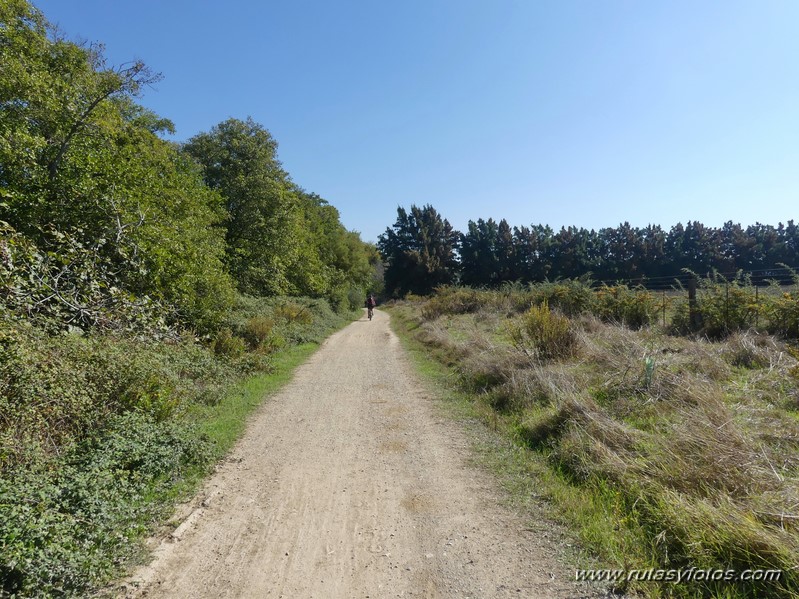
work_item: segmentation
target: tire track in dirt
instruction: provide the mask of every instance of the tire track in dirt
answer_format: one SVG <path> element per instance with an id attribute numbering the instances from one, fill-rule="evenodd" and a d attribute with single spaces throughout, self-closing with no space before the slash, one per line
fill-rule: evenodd
<path id="1" fill-rule="evenodd" d="M 331 337 L 295 374 L 292 382 L 258 409 L 231 455 L 216 471 L 198 498 L 209 497 L 178 532 L 179 540 L 166 540 L 157 548 L 152 564 L 139 570 L 126 585 L 128 597 L 240 597 L 337 599 L 399 597 L 579 597 L 596 595 L 570 581 L 573 572 L 556 563 L 549 543 L 526 529 L 523 519 L 499 506 L 492 477 L 468 465 L 469 452 L 464 434 L 455 424 L 437 418 L 396 337 L 390 332 L 388 315 L 377 310 L 371 323 L 364 317 Z"/>

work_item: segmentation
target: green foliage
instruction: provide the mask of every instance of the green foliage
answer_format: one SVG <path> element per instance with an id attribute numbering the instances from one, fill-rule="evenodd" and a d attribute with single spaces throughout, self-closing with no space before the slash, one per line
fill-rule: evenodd
<path id="1" fill-rule="evenodd" d="M 428 205 L 420 208 L 412 204 L 410 214 L 403 208 L 398 208 L 398 215 L 395 224 L 379 237 L 378 248 L 386 263 L 385 278 L 386 291 L 391 294 L 401 296 L 405 295 L 409 292 L 420 294 L 430 293 L 434 288 L 451 283 L 455 279 L 457 264 L 455 253 L 458 241 L 458 234 L 451 226 L 447 220 L 442 218 L 432 206 Z"/>
<path id="2" fill-rule="evenodd" d="M 186 467 L 207 463 L 210 454 L 207 443 L 186 425 L 168 421 L 159 422 L 142 413 L 130 412 L 111 419 L 102 435 L 87 439 L 51 461 L 34 468 L 8 470 L 0 475 L 0 546 L 4 552 L 0 567 L 0 594 L 22 597 L 45 596 L 84 596 L 88 589 L 117 573 L 120 558 L 131 554 L 137 546 L 132 542 L 145 531 L 143 525 L 163 507 L 148 500 L 157 488 L 174 484 L 174 480 Z"/>
<path id="3" fill-rule="evenodd" d="M 212 349 L 217 356 L 236 358 L 240 357 L 245 352 L 245 340 L 237 336 L 228 328 L 222 328 L 217 333 L 212 345 Z"/>
<path id="4" fill-rule="evenodd" d="M 131 410 L 143 412 L 159 421 L 173 417 L 191 402 L 213 402 L 242 366 L 222 363 L 192 341 L 175 341 L 169 344 L 150 341 L 70 334 L 51 337 L 23 322 L 5 320 L 0 322 L 0 409 L 3 415 L 0 425 L 0 471 L 17 463 L 35 461 L 40 453 L 49 455 L 104 429 L 109 416 Z"/>
<path id="5" fill-rule="evenodd" d="M 270 344 L 273 334 L 275 323 L 273 319 L 265 316 L 256 316 L 246 321 L 243 332 L 243 337 L 248 342 L 250 349 L 254 350 L 267 348 Z"/>
<path id="6" fill-rule="evenodd" d="M 226 334 L 228 343 L 236 346 L 221 358 L 189 336 L 162 341 L 93 334 L 49 335 L 26 320 L 5 316 L 0 320 L 0 552 L 0 595 L 33 596 L 85 596 L 89 589 L 118 574 L 120 565 L 138 549 L 138 542 L 182 478 L 220 455 L 190 424 L 201 414 L 213 412 L 228 389 L 244 374 L 268 368 L 272 358 L 263 350 L 306 340 L 319 341 L 346 320 L 333 312 L 324 300 L 238 297 Z M 251 340 L 254 353 L 247 352 L 244 338 Z M 218 352 L 218 339 L 210 344 Z"/>
<path id="7" fill-rule="evenodd" d="M 232 284 L 223 267 L 224 239 L 216 226 L 224 217 L 219 197 L 204 186 L 196 167 L 154 132 L 172 126 L 132 102 L 141 88 L 159 79 L 141 61 L 118 67 L 107 66 L 100 45 L 80 46 L 52 34 L 43 16 L 26 2 L 5 3 L 0 31 L 0 59 L 5 73 L 0 84 L 0 218 L 4 222 L 5 245 L 15 243 L 24 256 L 17 262 L 14 285 L 25 296 L 24 314 L 43 314 L 56 323 L 88 327 L 101 325 L 126 328 L 140 306 L 163 302 L 168 306 L 155 310 L 172 321 L 206 331 L 216 326 L 232 298 Z"/>
<path id="8" fill-rule="evenodd" d="M 520 323 L 508 323 L 508 331 L 515 346 L 526 354 L 539 360 L 561 359 L 573 355 L 577 342 L 576 333 L 568 317 L 551 310 L 545 300 L 542 304 L 532 306 L 527 312 L 522 315 Z"/>
<path id="9" fill-rule="evenodd" d="M 118 67 L 106 65 L 102 46 L 71 43 L 54 30 L 34 6 L 23 0 L 0 0 L 0 407 L 0 596 L 81 596 L 114 573 L 135 548 L 154 514 L 186 473 L 206 466 L 214 449 L 187 423 L 205 410 L 213 411 L 235 379 L 269 368 L 276 347 L 322 339 L 361 303 L 364 288 L 381 284 L 378 250 L 341 225 L 337 209 L 295 185 L 276 160 L 276 143 L 259 124 L 231 120 L 192 140 L 186 151 L 157 137 L 174 125 L 134 102 L 142 88 L 160 79 L 138 60 Z M 235 296 L 234 286 L 260 293 L 303 293 L 318 299 L 246 298 Z"/>
<path id="10" fill-rule="evenodd" d="M 277 158 L 277 143 L 266 129 L 252 120 L 229 119 L 205 133 L 195 136 L 182 149 L 202 166 L 205 183 L 222 196 L 227 217 L 225 223 L 227 265 L 241 292 L 256 295 L 304 295 L 329 298 L 339 310 L 347 311 L 346 299 L 348 288 L 366 286 L 374 271 L 374 247 L 363 243 L 357 233 L 347 231 L 341 223 L 338 211 L 317 195 L 306 192 L 293 183 Z"/>
<path id="11" fill-rule="evenodd" d="M 710 338 L 718 338 L 734 330 L 744 330 L 754 325 L 759 307 L 755 300 L 754 290 L 747 279 L 737 278 L 731 281 L 727 281 L 717 275 L 712 278 L 702 279 L 698 294 L 698 306 L 702 316 L 703 330 Z"/>
<path id="12" fill-rule="evenodd" d="M 794 285 L 789 289 L 780 286 L 776 281 L 772 283 L 765 298 L 763 310 L 768 320 L 768 331 L 784 338 L 799 339 L 799 273 L 789 268 Z"/>
<path id="13" fill-rule="evenodd" d="M 754 326 L 763 310 L 761 303 L 757 298 L 756 291 L 747 277 L 740 275 L 730 281 L 715 273 L 712 277 L 698 279 L 695 308 L 698 315 L 699 328 L 692 326 L 689 300 L 681 298 L 676 304 L 671 329 L 680 334 L 699 333 L 713 339 L 720 339 L 735 331 L 746 330 Z"/>
<path id="14" fill-rule="evenodd" d="M 157 132 L 173 130 L 172 124 L 133 102 L 142 88 L 160 78 L 139 61 L 119 67 L 107 66 L 101 45 L 82 46 L 54 34 L 41 13 L 26 1 L 3 2 L 0 48 L 3 76 L 0 86 L 0 213 L 3 228 L 0 252 L 15 260 L 15 270 L 0 273 L 13 309 L 49 320 L 56 327 L 142 328 L 153 312 L 171 325 L 186 326 L 205 334 L 219 328 L 233 300 L 233 286 L 257 294 L 302 294 L 333 299 L 337 308 L 346 312 L 349 288 L 365 288 L 376 271 L 376 250 L 340 224 L 338 211 L 320 198 L 295 186 L 276 158 L 277 143 L 261 125 L 231 119 L 192 139 L 183 150 L 157 137 Z"/>
<path id="15" fill-rule="evenodd" d="M 492 219 L 485 221 L 481 218 L 477 222 L 469 221 L 467 233 L 460 236 L 460 264 L 461 280 L 464 285 L 487 286 L 495 286 L 504 281 L 512 281 L 518 279 L 520 274 L 517 270 L 512 233 L 508 224 L 504 219 L 497 223 Z"/>
<path id="16" fill-rule="evenodd" d="M 546 304 L 568 316 L 575 316 L 592 311 L 596 300 L 595 294 L 589 283 L 581 280 L 566 280 L 552 283 L 546 282 L 531 286 L 533 304 Z"/>
<path id="17" fill-rule="evenodd" d="M 252 120 L 230 119 L 215 126 L 210 132 L 196 135 L 184 147 L 184 151 L 198 161 L 202 167 L 206 184 L 222 195 L 227 215 L 226 225 L 227 263 L 230 272 L 243 292 L 266 295 L 292 292 L 288 268 L 298 260 L 303 235 L 298 235 L 302 222 L 297 197 L 289 192 L 289 176 L 277 159 L 277 143 L 266 129 Z"/>
<path id="18" fill-rule="evenodd" d="M 719 228 L 708 227 L 696 221 L 676 224 L 667 231 L 656 224 L 637 229 L 626 222 L 598 230 L 569 226 L 556 231 L 544 224 L 512 227 L 504 220 L 470 220 L 464 233 L 418 224 L 419 219 L 412 208 L 410 215 L 400 208 L 397 222 L 380 237 L 379 245 L 387 264 L 386 280 L 388 293 L 403 295 L 408 293 L 429 294 L 434 287 L 457 281 L 468 286 L 496 288 L 508 282 L 537 283 L 548 280 L 584 279 L 590 275 L 594 280 L 622 282 L 663 290 L 680 280 L 685 282 L 688 271 L 706 275 L 713 272 L 728 273 L 744 270 L 760 273 L 756 282 L 761 285 L 769 278 L 778 277 L 783 285 L 791 278 L 789 265 L 799 265 L 799 225 L 792 220 L 775 226 L 758 224 L 744 228 L 730 221 Z M 431 259 L 429 249 L 434 246 L 445 248 L 442 257 L 452 248 L 457 248 L 459 259 L 448 262 Z M 441 224 L 447 222 L 436 212 L 435 217 Z"/>
<path id="19" fill-rule="evenodd" d="M 766 311 L 769 323 L 769 330 L 774 333 L 783 337 L 796 339 L 799 338 L 799 294 L 795 291 L 784 292 L 770 300 L 767 304 Z"/>
<path id="20" fill-rule="evenodd" d="M 274 310 L 274 313 L 276 317 L 284 320 L 289 323 L 293 323 L 310 324 L 313 320 L 313 316 L 308 307 L 290 301 L 277 305 Z"/>
<path id="21" fill-rule="evenodd" d="M 425 302 L 422 312 L 424 318 L 430 320 L 445 314 L 452 315 L 476 312 L 485 305 L 489 294 L 469 287 L 450 287 L 436 288 L 436 293 Z"/>
<path id="22" fill-rule="evenodd" d="M 293 297 L 289 298 L 281 297 L 258 298 L 244 295 L 239 295 L 225 324 L 235 336 L 248 340 L 252 339 L 254 334 L 252 330 L 254 320 L 261 323 L 262 333 L 270 321 L 272 325 L 267 341 L 268 347 L 277 348 L 286 343 L 299 344 L 310 342 L 321 342 L 332 328 L 336 328 L 347 320 L 346 316 L 336 313 L 325 299 Z"/>
<path id="23" fill-rule="evenodd" d="M 233 283 L 224 268 L 225 240 L 219 225 L 226 217 L 218 195 L 204 187 L 199 168 L 171 145 L 158 139 L 150 133 L 141 133 L 134 143 L 128 143 L 120 153 L 124 161 L 124 187 L 130 191 L 118 208 L 121 213 L 141 215 L 128 229 L 131 242 L 141 261 L 141 269 L 133 278 L 128 270 L 129 286 L 136 291 L 156 297 L 174 307 L 179 322 L 188 324 L 202 332 L 211 331 L 220 324 L 233 299 Z M 126 262 L 135 264 L 135 257 L 129 256 Z"/>
<path id="24" fill-rule="evenodd" d="M 625 285 L 608 286 L 604 285 L 596 291 L 596 300 L 592 312 L 605 321 L 620 323 L 633 328 L 640 328 L 653 322 L 656 317 L 658 307 L 656 298 L 651 292 L 642 287 L 631 289 Z"/>
<path id="25" fill-rule="evenodd" d="M 7 309 L 18 315 L 27 317 L 45 329 L 57 331 L 69 328 L 86 330 L 95 328 L 133 333 L 147 332 L 155 335 L 168 333 L 166 318 L 169 313 L 164 307 L 146 296 L 138 297 L 120 288 L 113 263 L 101 253 L 106 241 L 102 240 L 88 247 L 74 235 L 51 230 L 51 239 L 47 243 L 48 250 L 38 248 L 32 242 L 0 220 L 0 298 Z"/>

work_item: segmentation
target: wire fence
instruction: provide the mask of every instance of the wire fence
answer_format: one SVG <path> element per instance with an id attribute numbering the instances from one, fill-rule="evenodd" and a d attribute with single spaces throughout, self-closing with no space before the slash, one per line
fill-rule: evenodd
<path id="1" fill-rule="evenodd" d="M 760 269 L 728 271 L 727 272 L 713 271 L 703 274 L 686 270 L 672 275 L 644 276 L 629 278 L 615 278 L 591 280 L 593 285 L 605 285 L 610 286 L 622 284 L 632 287 L 643 287 L 651 291 L 681 291 L 689 285 L 691 280 L 709 280 L 732 283 L 737 282 L 749 284 L 755 287 L 782 286 L 793 286 L 797 284 L 797 277 L 799 277 L 799 267 L 786 267 Z"/>
<path id="2" fill-rule="evenodd" d="M 796 336 L 796 319 L 799 312 L 799 278 L 797 270 L 786 266 L 782 268 L 750 270 L 725 273 L 713 272 L 703 277 L 694 272 L 686 271 L 677 276 L 634 279 L 623 281 L 593 281 L 595 285 L 612 287 L 622 285 L 634 289 L 644 289 L 649 293 L 659 295 L 658 308 L 658 318 L 666 328 L 669 313 L 673 324 L 679 307 L 684 308 L 681 328 L 685 331 L 705 331 L 717 336 L 725 335 L 733 331 L 751 328 L 760 329 L 762 323 L 767 328 L 781 330 L 791 336 Z M 776 314 L 778 318 L 787 318 L 790 322 L 779 323 L 774 321 Z M 775 304 L 779 304 L 775 313 Z"/>

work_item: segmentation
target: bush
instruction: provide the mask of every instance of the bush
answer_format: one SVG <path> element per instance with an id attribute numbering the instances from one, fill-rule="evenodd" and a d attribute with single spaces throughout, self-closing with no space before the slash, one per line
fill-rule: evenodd
<path id="1" fill-rule="evenodd" d="M 228 328 L 223 328 L 218 331 L 212 345 L 212 349 L 216 355 L 234 358 L 240 357 L 245 352 L 245 340 L 237 336 Z"/>
<path id="2" fill-rule="evenodd" d="M 41 454 L 61 453 L 75 443 L 105 430 L 114 415 L 127 411 L 144 412 L 159 422 L 177 416 L 191 403 L 214 403 L 227 385 L 243 368 L 238 362 L 220 360 L 192 339 L 167 343 L 149 340 L 120 339 L 113 336 L 82 336 L 71 334 L 50 337 L 40 330 L 21 322 L 0 318 L 0 473 L 13 466 L 38 460 Z"/>
<path id="3" fill-rule="evenodd" d="M 651 292 L 642 287 L 631 289 L 625 285 L 608 286 L 604 285 L 596 291 L 596 301 L 593 307 L 594 314 L 606 322 L 615 322 L 637 329 L 649 324 L 655 319 L 658 307 L 656 299 Z"/>
<path id="4" fill-rule="evenodd" d="M 93 329 L 123 331 L 129 333 L 146 333 L 152 336 L 161 336 L 171 332 L 165 323 L 167 319 L 174 320 L 174 311 L 146 296 L 137 297 L 124 287 L 118 276 L 119 267 L 103 253 L 105 241 L 98 241 L 96 247 L 88 248 L 75 235 L 53 230 L 49 231 L 49 245 L 45 248 L 38 247 L 28 238 L 18 233 L 4 221 L 0 221 L 0 297 L 4 310 L 25 318 L 52 333 L 78 328 L 85 331 Z"/>
<path id="5" fill-rule="evenodd" d="M 274 314 L 276 318 L 282 319 L 289 323 L 297 323 L 305 325 L 310 325 L 313 321 L 313 315 L 308 306 L 303 306 L 293 302 L 288 302 L 278 305 L 274 310 Z"/>
<path id="6" fill-rule="evenodd" d="M 672 330 L 678 334 L 686 334 L 692 332 L 703 334 L 712 339 L 720 339 L 735 331 L 743 331 L 752 327 L 757 320 L 760 309 L 755 290 L 746 277 L 741 276 L 729 281 L 718 275 L 700 279 L 696 297 L 696 307 L 701 323 L 697 331 L 690 323 L 690 306 L 687 299 L 677 302 L 672 323 Z"/>
<path id="7" fill-rule="evenodd" d="M 531 299 L 533 304 L 546 304 L 551 307 L 570 317 L 576 316 L 591 311 L 596 300 L 594 292 L 591 288 L 589 283 L 578 280 L 568 280 L 552 283 L 547 282 L 531 286 Z"/>
<path id="8" fill-rule="evenodd" d="M 193 466 L 205 464 L 209 445 L 185 422 L 196 406 L 215 404 L 234 381 L 244 373 L 267 368 L 267 357 L 261 352 L 245 352 L 246 342 L 271 346 L 320 340 L 343 321 L 324 301 L 299 298 L 292 300 L 239 298 L 237 309 L 229 317 L 230 322 L 206 348 L 189 334 L 167 340 L 121 338 L 112 334 L 61 334 L 54 336 L 22 319 L 0 312 L 0 580 L 0 596 L 85 596 L 88 589 L 118 573 L 117 569 L 137 547 L 136 543 L 179 481 Z"/>
<path id="9" fill-rule="evenodd" d="M 511 339 L 515 346 L 526 354 L 539 360 L 559 359 L 572 355 L 576 346 L 577 338 L 571 322 L 568 318 L 550 309 L 546 301 L 539 305 L 533 305 L 521 318 L 521 322 L 517 324 L 511 324 L 508 328 Z"/>
<path id="10" fill-rule="evenodd" d="M 347 310 L 352 311 L 358 310 L 362 308 L 367 294 L 361 287 L 350 287 L 347 291 L 347 301 L 346 306 Z M 339 314 L 346 310 L 338 310 Z"/>
<path id="11" fill-rule="evenodd" d="M 131 541 L 142 533 L 142 526 L 163 507 L 148 501 L 156 487 L 171 485 L 187 466 L 207 464 L 211 454 L 208 442 L 186 425 L 168 421 L 159 423 L 145 414 L 132 412 L 114 418 L 103 435 L 80 443 L 58 458 L 34 468 L 15 469 L 0 475 L 0 545 L 3 549 L 3 559 L 0 565 L 0 595 L 23 597 L 60 596 L 85 596 L 87 590 L 118 572 L 120 556 L 129 556 L 138 548 Z"/>
<path id="12" fill-rule="evenodd" d="M 257 316 L 248 319 L 244 327 L 243 337 L 249 345 L 250 349 L 255 350 L 262 349 L 270 345 L 273 338 L 274 320 L 265 316 Z"/>
<path id="13" fill-rule="evenodd" d="M 422 315 L 425 320 L 432 320 L 443 315 L 453 315 L 477 312 L 484 305 L 487 298 L 487 293 L 468 287 L 458 287 L 448 286 L 438 288 L 435 293 L 425 304 L 422 309 Z"/>
<path id="14" fill-rule="evenodd" d="M 795 291 L 788 292 L 780 292 L 778 295 L 768 298 L 765 303 L 765 311 L 769 322 L 768 327 L 769 332 L 785 338 L 795 339 L 799 338 L 799 292 Z"/>

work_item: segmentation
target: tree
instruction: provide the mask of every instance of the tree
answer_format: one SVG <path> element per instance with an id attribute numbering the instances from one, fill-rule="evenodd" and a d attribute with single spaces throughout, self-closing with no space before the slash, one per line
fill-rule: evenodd
<path id="1" fill-rule="evenodd" d="M 499 276 L 497 247 L 498 243 L 498 224 L 492 219 L 485 220 L 480 219 L 476 222 L 469 220 L 467 227 L 467 232 L 460 235 L 460 264 L 461 282 L 466 285 L 477 286 L 491 286 L 499 283 Z"/>
<path id="2" fill-rule="evenodd" d="M 357 233 L 348 231 L 341 223 L 339 211 L 318 195 L 307 192 L 293 182 L 277 158 L 277 142 L 263 126 L 250 119 L 230 119 L 189 140 L 182 149 L 201 164 L 206 184 L 222 196 L 226 213 L 225 230 L 228 269 L 242 292 L 264 296 L 281 294 L 325 297 L 342 310 L 354 304 L 354 295 L 364 292 L 374 270 L 369 260 L 374 250 L 362 241 Z"/>
<path id="3" fill-rule="evenodd" d="M 521 277 L 516 268 L 516 261 L 515 250 L 513 240 L 513 234 L 507 221 L 503 218 L 498 224 L 496 249 L 498 280 L 500 282 L 516 281 Z"/>
<path id="4" fill-rule="evenodd" d="M 671 274 L 666 271 L 666 261 L 665 248 L 666 234 L 660 226 L 651 224 L 641 231 L 643 247 L 643 253 L 641 271 L 648 278 Z"/>
<path id="5" fill-rule="evenodd" d="M 21 0 L 0 1 L 0 62 L 3 66 L 0 91 L 0 219 L 32 245 L 28 255 L 45 257 L 36 266 L 31 262 L 29 276 L 39 281 L 43 291 L 31 309 L 63 314 L 64 310 L 49 310 L 55 303 L 66 309 L 68 319 L 88 327 L 100 321 L 97 306 L 107 306 L 132 295 L 157 300 L 181 322 L 204 330 L 213 327 L 231 299 L 232 287 L 223 267 L 224 241 L 216 225 L 222 217 L 219 196 L 205 187 L 194 164 L 181 156 L 173 145 L 158 138 L 155 132 L 171 129 L 171 123 L 136 105 L 133 99 L 141 87 L 156 78 L 142 62 L 116 68 L 107 66 L 100 45 L 81 46 L 57 37 L 38 10 Z"/>
<path id="6" fill-rule="evenodd" d="M 454 282 L 458 265 L 456 254 L 459 234 L 452 227 L 430 204 L 420 208 L 412 204 L 410 212 L 399 206 L 397 211 L 398 215 L 395 224 L 379 237 L 378 247 L 386 263 L 385 276 L 386 291 L 399 297 L 409 292 L 424 294 L 430 293 L 435 287 Z"/>
<path id="7" fill-rule="evenodd" d="M 601 279 L 621 280 L 628 280 L 642 277 L 642 261 L 644 257 L 644 250 L 643 235 L 639 229 L 631 227 L 626 221 L 615 228 L 600 229 L 599 236 L 603 250 L 601 260 L 604 266 L 598 273 Z"/>
<path id="8" fill-rule="evenodd" d="M 293 270 L 292 280 L 297 288 L 310 295 L 325 295 L 339 309 L 360 307 L 367 288 L 374 286 L 376 265 L 379 261 L 376 248 L 371 244 L 363 243 L 358 233 L 347 230 L 341 222 L 338 210 L 316 194 L 306 192 L 298 188 L 297 192 L 303 211 L 305 237 L 303 238 L 300 261 Z"/>
<path id="9" fill-rule="evenodd" d="M 277 159 L 277 143 L 264 127 L 249 118 L 245 121 L 232 118 L 215 126 L 210 132 L 200 134 L 190 139 L 184 147 L 185 152 L 199 162 L 203 169 L 206 184 L 222 196 L 227 214 L 226 226 L 227 262 L 229 270 L 241 291 L 258 295 L 286 294 L 298 291 L 296 282 L 292 280 L 291 268 L 300 261 L 302 244 L 302 214 L 297 196 L 292 187 L 288 174 Z"/>
<path id="10" fill-rule="evenodd" d="M 61 39 L 34 6 L 20 0 L 5 1 L 0 8 L 0 20 L 4 25 L 0 31 L 0 62 L 3 66 L 3 76 L 0 81 L 0 188 L 16 192 L 8 196 L 20 222 L 20 232 L 36 236 L 35 224 L 46 218 L 68 223 L 72 214 L 78 217 L 85 207 L 77 204 L 84 195 L 85 176 L 90 176 L 97 163 L 90 161 L 87 150 L 108 140 L 108 124 L 119 116 L 119 102 L 136 97 L 141 88 L 160 79 L 141 60 L 118 66 L 108 66 L 103 55 L 103 46 L 98 44 L 83 46 Z"/>
<path id="11" fill-rule="evenodd" d="M 520 227 L 514 227 L 513 234 L 514 255 L 515 271 L 519 280 L 526 282 L 538 282 L 546 280 L 550 276 L 554 258 L 553 247 L 554 231 L 549 227 L 540 224 L 529 228 L 524 226 Z"/>
<path id="12" fill-rule="evenodd" d="M 722 272 L 728 273 L 736 271 L 740 269 L 745 270 L 750 270 L 754 267 L 751 262 L 752 258 L 752 251 L 755 241 L 753 238 L 749 237 L 740 224 L 726 221 L 718 233 L 719 241 L 719 257 L 721 262 L 717 268 Z"/>
<path id="13" fill-rule="evenodd" d="M 585 229 L 570 226 L 569 228 L 564 227 L 554 236 L 553 243 L 555 253 L 552 271 L 552 275 L 557 278 L 578 278 L 592 272 L 594 264 L 591 257 L 596 253 L 592 243 L 594 240 L 590 232 Z"/>

